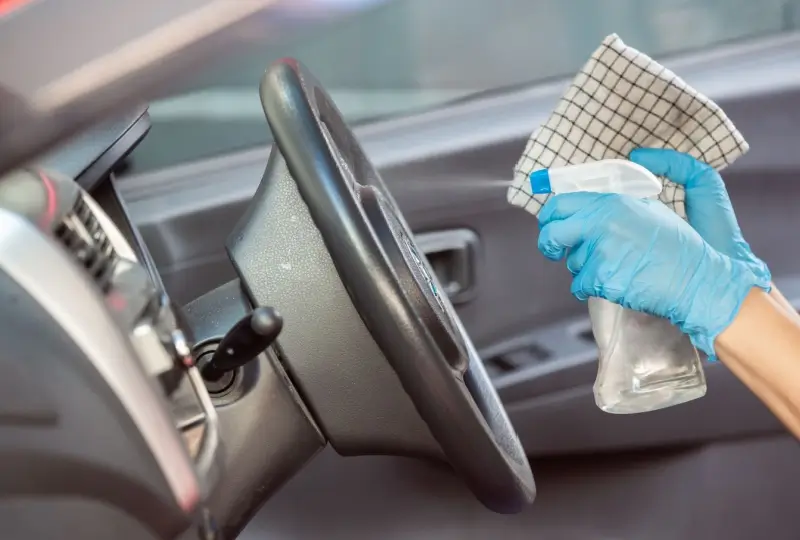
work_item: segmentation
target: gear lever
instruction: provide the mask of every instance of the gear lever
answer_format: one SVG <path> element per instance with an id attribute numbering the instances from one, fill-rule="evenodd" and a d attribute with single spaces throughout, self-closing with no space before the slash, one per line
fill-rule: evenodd
<path id="1" fill-rule="evenodd" d="M 282 317 L 277 311 L 270 307 L 258 307 L 238 321 L 225 335 L 210 359 L 201 366 L 201 372 L 205 380 L 213 382 L 219 380 L 227 373 L 235 370 L 252 360 L 267 349 L 277 338 L 282 329 L 283 323 Z"/>

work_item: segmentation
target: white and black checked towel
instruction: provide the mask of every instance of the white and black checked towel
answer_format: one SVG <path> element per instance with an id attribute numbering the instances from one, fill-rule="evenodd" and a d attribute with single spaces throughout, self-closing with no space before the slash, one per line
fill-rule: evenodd
<path id="1" fill-rule="evenodd" d="M 532 134 L 521 157 L 514 170 L 514 180 L 508 191 L 508 201 L 536 215 L 550 194 L 532 195 L 529 177 L 532 172 L 539 169 L 611 158 L 626 158 L 631 150 L 638 147 L 670 148 L 687 153 L 719 170 L 730 164 L 748 150 L 747 142 L 720 108 L 712 101 L 688 85 L 679 77 L 644 54 L 628 46 L 613 33 L 605 39 L 574 79 L 547 122 Z M 659 199 L 685 219 L 684 188 L 663 178 L 664 187 Z"/>
<path id="2" fill-rule="evenodd" d="M 508 191 L 508 201 L 537 216 L 550 194 L 532 194 L 529 176 L 534 170 L 611 158 L 626 158 L 632 149 L 639 147 L 671 148 L 689 154 L 720 170 L 748 151 L 748 145 L 732 123 L 717 105 L 688 85 L 679 77 L 644 54 L 628 46 L 616 35 L 609 35 L 574 79 L 547 122 L 533 133 L 514 171 L 514 180 Z M 665 320 L 628 310 L 604 300 L 595 298 L 589 300 L 589 312 L 601 365 L 595 387 L 596 400 L 599 406 L 621 398 L 614 384 L 608 384 L 609 372 L 621 378 L 635 362 L 643 372 L 656 372 L 667 366 L 692 365 L 702 372 L 697 354 L 687 337 Z M 686 218 L 684 188 L 662 177 L 664 187 L 659 199 L 682 217 Z"/>

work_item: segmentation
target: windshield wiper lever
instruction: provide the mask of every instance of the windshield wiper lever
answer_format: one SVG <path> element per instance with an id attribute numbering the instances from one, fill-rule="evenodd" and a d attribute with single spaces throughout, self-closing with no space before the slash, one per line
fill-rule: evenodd
<path id="1" fill-rule="evenodd" d="M 204 379 L 208 381 L 216 381 L 220 379 L 227 373 L 235 370 L 251 361 L 271 346 L 282 330 L 283 320 L 280 314 L 271 307 L 258 307 L 238 321 L 225 335 L 214 352 L 210 360 L 200 367 Z"/>

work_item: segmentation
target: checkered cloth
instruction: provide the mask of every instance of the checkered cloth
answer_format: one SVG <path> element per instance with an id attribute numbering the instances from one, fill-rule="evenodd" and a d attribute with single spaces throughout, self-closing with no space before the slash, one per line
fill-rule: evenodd
<path id="1" fill-rule="evenodd" d="M 688 153 L 721 171 L 748 150 L 748 144 L 733 124 L 716 104 L 687 84 L 679 77 L 644 54 L 628 46 L 615 34 L 606 38 L 574 79 L 547 122 L 533 133 L 514 171 L 514 180 L 508 191 L 508 201 L 537 216 L 550 194 L 532 194 L 529 176 L 535 170 L 610 158 L 626 158 L 635 147 L 665 147 Z M 684 188 L 662 177 L 664 187 L 659 199 L 685 219 Z"/>

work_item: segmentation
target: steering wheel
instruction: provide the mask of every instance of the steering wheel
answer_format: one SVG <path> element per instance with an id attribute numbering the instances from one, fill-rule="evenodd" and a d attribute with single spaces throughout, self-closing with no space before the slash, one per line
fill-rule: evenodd
<path id="1" fill-rule="evenodd" d="M 399 208 L 326 91 L 301 63 L 287 58 L 272 66 L 263 77 L 260 92 L 264 110 L 279 150 L 355 308 L 450 464 L 460 473 L 476 496 L 488 507 L 502 513 L 515 513 L 533 500 L 536 486 L 524 450 L 488 377 L 474 347 L 451 303 L 441 291 L 434 272 L 417 248 L 413 236 Z M 245 288 L 252 288 L 245 273 L 241 273 Z"/>

